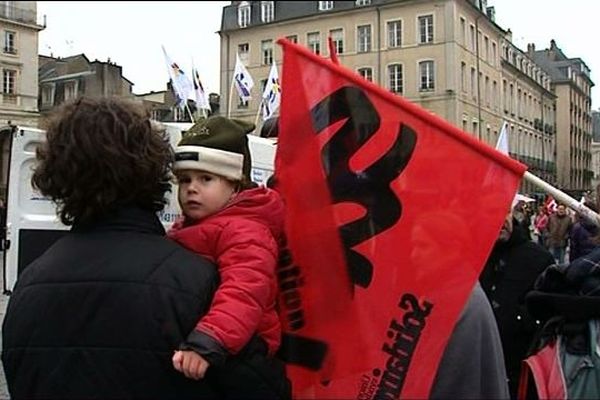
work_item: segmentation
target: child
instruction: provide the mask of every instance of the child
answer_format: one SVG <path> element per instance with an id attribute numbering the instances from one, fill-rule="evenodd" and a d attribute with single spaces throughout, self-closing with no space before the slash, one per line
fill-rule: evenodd
<path id="1" fill-rule="evenodd" d="M 252 186 L 250 180 L 250 159 L 247 135 L 255 126 L 241 121 L 215 116 L 197 123 L 185 134 L 176 149 L 174 171 L 179 184 L 178 197 L 183 216 L 169 232 L 169 236 L 185 247 L 209 259 L 218 265 L 221 281 L 208 312 L 199 322 L 173 357 L 174 367 L 188 377 L 198 379 L 203 378 L 209 366 L 222 367 L 227 355 L 239 353 L 252 339 L 253 349 L 257 343 L 261 353 L 268 360 L 280 346 L 281 328 L 276 309 L 277 286 L 275 272 L 278 256 L 278 246 L 283 236 L 283 202 L 277 192 L 268 188 Z"/>

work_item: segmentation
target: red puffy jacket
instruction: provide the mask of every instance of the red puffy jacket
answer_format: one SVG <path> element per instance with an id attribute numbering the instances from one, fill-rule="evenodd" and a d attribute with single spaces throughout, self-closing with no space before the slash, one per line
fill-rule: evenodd
<path id="1" fill-rule="evenodd" d="M 263 187 L 243 191 L 236 196 L 233 201 L 220 211 L 201 220 L 190 226 L 184 221 L 178 221 L 169 232 L 169 236 L 185 247 L 206 257 L 217 263 L 221 280 L 208 313 L 198 323 L 195 329 L 214 338 L 231 354 L 238 353 L 250 339 L 254 333 L 258 333 L 267 343 L 270 355 L 274 353 L 279 347 L 281 339 L 281 328 L 276 308 L 277 287 L 276 271 L 279 249 L 283 236 L 284 206 L 282 199 L 276 191 Z"/>

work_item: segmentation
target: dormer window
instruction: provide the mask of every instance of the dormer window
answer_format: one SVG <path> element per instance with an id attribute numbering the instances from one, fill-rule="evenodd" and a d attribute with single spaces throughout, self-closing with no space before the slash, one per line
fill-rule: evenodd
<path id="1" fill-rule="evenodd" d="M 333 9 L 333 1 L 319 1 L 318 3 L 319 11 L 325 11 Z"/>
<path id="2" fill-rule="evenodd" d="M 261 21 L 264 23 L 268 23 L 274 20 L 274 1 L 262 1 L 261 4 Z"/>
<path id="3" fill-rule="evenodd" d="M 251 18 L 251 10 L 249 2 L 245 1 L 244 1 L 239 4 L 238 9 L 238 24 L 241 28 L 245 28 L 246 27 L 250 24 Z"/>

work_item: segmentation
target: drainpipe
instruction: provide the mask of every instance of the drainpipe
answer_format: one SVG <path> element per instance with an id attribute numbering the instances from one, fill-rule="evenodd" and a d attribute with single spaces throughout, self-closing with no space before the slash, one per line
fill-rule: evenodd
<path id="1" fill-rule="evenodd" d="M 478 130 L 477 134 L 480 141 L 481 139 L 481 127 L 482 123 L 481 114 L 481 109 L 480 86 L 480 65 L 479 42 L 479 36 L 478 21 L 481 16 L 478 16 L 475 21 L 475 39 L 476 61 L 477 87 L 477 101 L 478 123 Z"/>
<path id="2" fill-rule="evenodd" d="M 376 5 L 377 19 L 377 75 L 378 73 L 377 79 L 377 83 L 381 86 L 383 86 L 383 82 L 381 70 L 381 35 L 380 12 L 380 7 Z"/>

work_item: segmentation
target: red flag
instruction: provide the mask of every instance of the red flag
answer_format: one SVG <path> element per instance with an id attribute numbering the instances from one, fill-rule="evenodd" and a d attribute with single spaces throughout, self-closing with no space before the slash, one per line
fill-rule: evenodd
<path id="1" fill-rule="evenodd" d="M 276 165 L 279 186 L 287 206 L 287 237 L 292 256 L 279 272 L 284 336 L 282 352 L 286 356 L 296 398 L 360 398 L 427 398 L 447 340 L 492 247 L 515 194 L 525 167 L 421 108 L 365 80 L 353 72 L 288 41 L 279 40 L 284 49 L 283 84 L 287 89 L 283 94 L 280 115 L 280 128 Z M 492 171 L 504 184 L 484 179 Z"/>
<path id="2" fill-rule="evenodd" d="M 552 196 L 549 195 L 548 194 L 544 203 L 544 206 L 548 214 L 552 214 L 556 212 L 557 204 L 555 200 Z"/>

